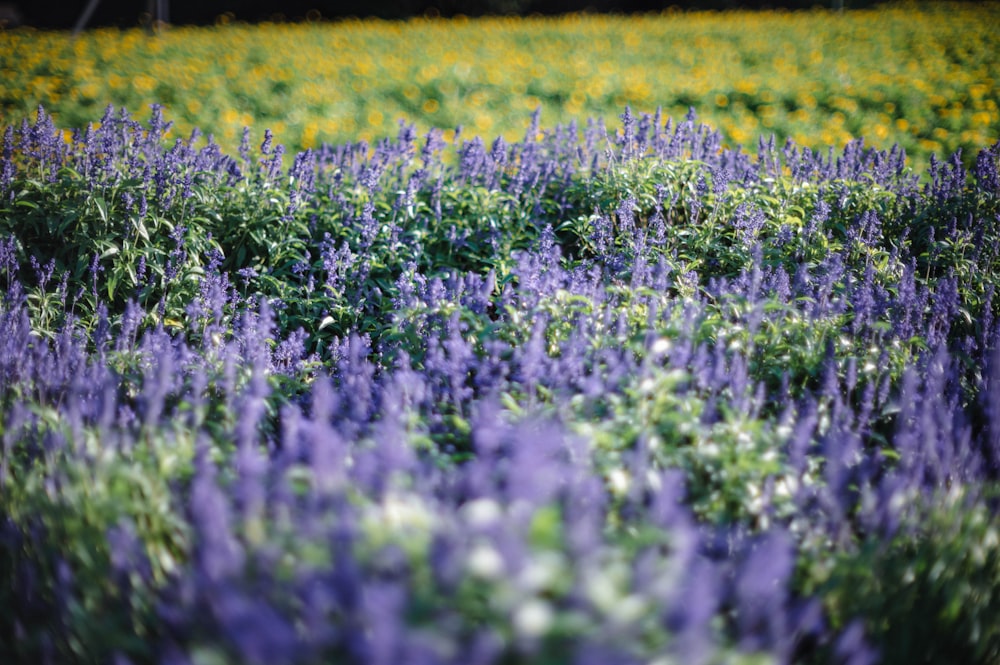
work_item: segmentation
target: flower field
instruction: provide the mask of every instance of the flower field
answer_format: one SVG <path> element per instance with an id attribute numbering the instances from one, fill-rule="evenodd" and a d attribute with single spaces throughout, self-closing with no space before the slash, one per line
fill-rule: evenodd
<path id="1" fill-rule="evenodd" d="M 0 31 L 5 61 L 38 57 L 38 79 L 96 57 L 93 99 L 127 96 L 128 108 L 80 104 L 80 94 L 54 88 L 42 94 L 53 105 L 24 112 L 33 88 L 7 89 L 0 144 L 0 663 L 218 665 L 557 665 L 999 663 L 1000 659 L 1000 146 L 985 20 L 997 12 L 930 5 L 913 16 L 910 36 L 937 35 L 944 55 L 916 59 L 906 78 L 879 88 L 870 77 L 892 69 L 893 46 L 868 70 L 844 54 L 852 92 L 821 92 L 838 67 L 818 67 L 810 85 L 776 73 L 773 55 L 731 75 L 759 86 L 739 97 L 716 69 L 679 114 L 641 111 L 661 94 L 608 110 L 639 93 L 587 84 L 577 121 L 542 122 L 575 115 L 573 86 L 519 69 L 523 90 L 502 101 L 516 74 L 495 68 L 481 72 L 486 127 L 455 76 L 478 61 L 436 51 L 450 29 L 485 51 L 516 41 L 515 22 L 506 20 L 173 29 L 153 40 L 126 32 L 82 36 Z M 288 53 L 266 47 L 266 39 L 372 39 L 362 58 L 330 60 L 330 80 L 351 67 L 400 68 L 399 86 L 423 85 L 414 67 L 442 67 L 411 109 L 385 91 L 319 92 L 315 109 L 294 66 L 285 92 L 246 93 L 198 78 L 226 61 L 197 52 L 202 34 L 259 41 L 260 73 L 238 76 L 232 85 L 278 85 Z M 638 40 L 686 25 L 692 50 L 668 50 L 682 61 L 728 19 L 744 21 L 743 36 L 786 22 L 788 38 L 820 15 L 824 32 L 881 16 L 878 39 L 905 40 L 901 8 L 872 13 L 698 14 L 639 19 Z M 802 143 L 772 138 L 792 134 L 792 112 L 772 117 L 751 104 L 767 89 L 785 99 L 816 98 Z M 625 47 L 608 45 L 609 57 L 630 57 L 625 19 L 584 17 L 525 22 L 525 31 L 619 30 Z M 378 55 L 377 31 L 405 30 L 428 42 L 420 58 Z M 855 122 L 876 93 L 895 104 L 884 134 Z M 377 109 L 415 122 L 324 127 L 306 139 L 308 122 L 364 122 Z M 72 65 L 54 47 L 39 55 L 22 45 L 60 39 L 82 56 Z M 103 39 L 149 54 L 147 63 L 113 55 Z M 127 78 L 169 64 L 145 93 Z M 358 86 L 388 86 L 391 75 L 357 71 Z M 948 103 L 921 107 L 919 79 Z M 840 111 L 846 133 L 816 138 Z M 832 95 L 858 104 L 856 112 L 825 105 Z M 982 37 L 946 42 L 959 25 Z M 980 65 L 950 69 L 959 50 Z M 495 41 L 472 38 L 476 26 L 496 31 Z M 575 68 L 580 77 L 602 75 L 594 63 Z M 239 94 L 274 107 L 241 108 Z M 693 72 L 668 89 L 696 88 Z M 829 59 L 823 31 L 812 47 Z"/>
<path id="2" fill-rule="evenodd" d="M 641 113 L 663 107 L 665 114 L 682 118 L 690 106 L 721 132 L 727 145 L 753 147 L 759 134 L 788 138 L 813 149 L 842 148 L 852 137 L 865 136 L 870 145 L 886 150 L 898 143 L 923 167 L 930 153 L 949 154 L 962 147 L 968 154 L 996 139 L 1000 123 L 1000 65 L 994 37 L 1000 26 L 1000 3 L 902 5 L 838 14 L 820 10 L 805 12 L 684 13 L 630 17 L 576 15 L 562 18 L 384 21 L 251 25 L 221 22 L 214 28 L 173 28 L 152 39 L 141 30 L 97 30 L 73 39 L 67 32 L 0 31 L 0 122 L 14 124 L 43 104 L 61 126 L 76 128 L 96 119 L 108 103 L 140 111 L 155 103 L 163 105 L 182 137 L 196 127 L 213 134 L 221 145 L 235 151 L 244 126 L 269 127 L 290 150 L 395 135 L 399 118 L 415 123 L 420 134 L 433 127 L 450 130 L 461 124 L 471 134 L 515 140 L 523 135 L 525 116 L 541 105 L 547 126 L 596 116 L 613 125 L 626 104 Z"/>

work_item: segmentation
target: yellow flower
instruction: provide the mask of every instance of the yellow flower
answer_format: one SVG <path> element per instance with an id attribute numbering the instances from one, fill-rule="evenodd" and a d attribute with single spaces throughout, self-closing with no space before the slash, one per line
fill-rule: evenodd
<path id="1" fill-rule="evenodd" d="M 921 7 L 906 5 L 854 11 L 833 17 L 828 11 L 781 12 L 673 13 L 634 17 L 587 15 L 541 18 L 500 18 L 246 25 L 224 20 L 209 28 L 175 28 L 151 39 L 140 30 L 94 30 L 74 40 L 65 32 L 0 30 L 0 61 L 5 69 L 0 124 L 18 124 L 42 103 L 55 117 L 96 118 L 110 102 L 144 119 L 151 103 L 161 103 L 180 136 L 199 126 L 234 151 L 244 125 L 282 126 L 289 135 L 276 137 L 292 151 L 318 141 L 343 142 L 394 134 L 398 118 L 416 124 L 420 132 L 443 122 L 466 125 L 472 131 L 521 138 L 532 111 L 541 105 L 545 125 L 601 117 L 613 128 L 626 103 L 637 114 L 654 112 L 658 106 L 676 120 L 693 105 L 700 118 L 721 129 L 727 144 L 751 145 L 761 131 L 794 137 L 813 149 L 843 142 L 858 130 L 885 144 L 902 141 L 917 158 L 931 145 L 974 149 L 995 138 L 1000 119 L 1000 67 L 989 26 L 1000 22 L 1000 5 Z M 942 54 L 948 44 L 961 44 L 963 62 L 954 62 Z"/>

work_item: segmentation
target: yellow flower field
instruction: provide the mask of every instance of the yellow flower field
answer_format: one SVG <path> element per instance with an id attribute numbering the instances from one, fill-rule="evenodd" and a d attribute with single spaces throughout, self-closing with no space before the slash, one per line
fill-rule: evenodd
<path id="1" fill-rule="evenodd" d="M 613 126 L 626 104 L 639 114 L 662 107 L 665 114 L 679 119 L 692 106 L 700 118 L 721 130 L 729 143 L 752 146 L 760 134 L 788 137 L 812 148 L 839 147 L 857 135 L 884 149 L 898 142 L 921 162 L 932 152 L 972 151 L 996 141 L 1000 132 L 1000 59 L 995 35 L 1000 34 L 1000 3 L 978 5 L 900 4 L 867 11 L 668 13 L 638 17 L 575 15 L 557 18 L 503 18 L 246 25 L 221 21 L 214 28 L 174 27 L 153 38 L 140 30 L 97 29 L 74 40 L 68 33 L 22 29 L 0 32 L 0 124 L 18 123 L 42 103 L 61 126 L 77 126 L 99 118 L 107 103 L 125 107 L 143 119 L 152 103 L 162 104 L 179 137 L 200 126 L 228 149 L 237 145 L 244 126 L 252 126 L 257 137 L 266 126 L 290 149 L 393 135 L 401 118 L 418 128 L 463 126 L 468 134 L 521 138 L 534 108 L 542 107 L 542 126 L 599 116 Z"/>

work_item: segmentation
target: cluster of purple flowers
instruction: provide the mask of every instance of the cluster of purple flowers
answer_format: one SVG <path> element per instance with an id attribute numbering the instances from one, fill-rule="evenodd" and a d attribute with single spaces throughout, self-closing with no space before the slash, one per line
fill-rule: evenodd
<path id="1" fill-rule="evenodd" d="M 255 159 L 248 133 L 236 159 L 197 136 L 167 144 L 168 125 L 157 108 L 147 126 L 114 111 L 67 143 L 46 115 L 5 133 L 0 175 L 0 592 L 0 660 L 10 662 L 208 663 L 845 663 L 905 662 L 917 644 L 931 661 L 995 662 L 1000 655 L 1000 552 L 996 496 L 1000 471 L 1000 330 L 994 293 L 1000 278 L 1000 144 L 984 150 L 968 170 L 957 155 L 921 179 L 907 171 L 901 150 L 883 153 L 853 142 L 839 156 L 761 141 L 754 159 L 690 116 L 678 123 L 626 111 L 615 134 L 596 122 L 539 133 L 537 114 L 523 143 L 457 138 L 451 152 L 436 131 L 420 142 L 410 127 L 378 145 L 327 146 L 295 156 L 288 171 L 268 132 Z M 116 252 L 58 252 L 31 225 L 76 203 L 104 228 Z M 920 593 L 940 599 L 934 615 L 921 614 Z M 952 533 L 927 528 L 953 519 L 965 526 Z"/>

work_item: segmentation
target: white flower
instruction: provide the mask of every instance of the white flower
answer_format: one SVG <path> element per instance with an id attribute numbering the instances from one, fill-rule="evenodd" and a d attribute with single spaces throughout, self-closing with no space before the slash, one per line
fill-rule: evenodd
<path id="1" fill-rule="evenodd" d="M 533 592 L 549 588 L 557 581 L 565 566 L 563 558 L 559 553 L 550 551 L 536 553 L 525 565 L 519 575 L 519 580 L 523 589 L 529 592 Z"/>
<path id="2" fill-rule="evenodd" d="M 553 612 L 548 602 L 533 597 L 516 609 L 513 618 L 513 626 L 519 635 L 530 638 L 538 637 L 546 633 L 553 623 Z"/>
<path id="3" fill-rule="evenodd" d="M 395 528 L 405 528 L 409 527 L 427 530 L 433 525 L 433 514 L 428 511 L 420 499 L 414 496 L 406 496 L 390 495 L 384 501 L 382 512 L 385 522 Z"/>
<path id="4" fill-rule="evenodd" d="M 662 338 L 662 337 L 655 340 L 650 349 L 653 355 L 662 355 L 668 353 L 671 349 L 671 341 L 667 338 Z"/>
<path id="5" fill-rule="evenodd" d="M 622 588 L 625 584 L 628 576 L 628 571 L 618 562 L 609 562 L 587 577 L 584 583 L 586 596 L 595 607 L 607 615 L 611 615 L 622 597 Z"/>
<path id="6" fill-rule="evenodd" d="M 620 625 L 625 626 L 632 624 L 640 620 L 648 611 L 648 606 L 646 601 L 638 595 L 634 594 L 630 594 L 615 603 L 610 612 L 610 619 L 614 622 Z"/>
<path id="7" fill-rule="evenodd" d="M 470 573 L 478 577 L 486 579 L 497 579 L 504 573 L 504 562 L 501 556 L 497 550 L 488 544 L 477 544 L 469 553 L 466 561 L 466 565 Z"/>
<path id="8" fill-rule="evenodd" d="M 617 495 L 623 495 L 628 491 L 630 483 L 629 474 L 624 469 L 616 468 L 609 473 L 608 481 L 612 492 Z"/>
<path id="9" fill-rule="evenodd" d="M 487 527 L 495 523 L 501 518 L 502 514 L 501 508 L 497 502 L 491 499 L 485 498 L 480 498 L 469 502 L 462 507 L 462 514 L 469 525 L 480 528 Z"/>

